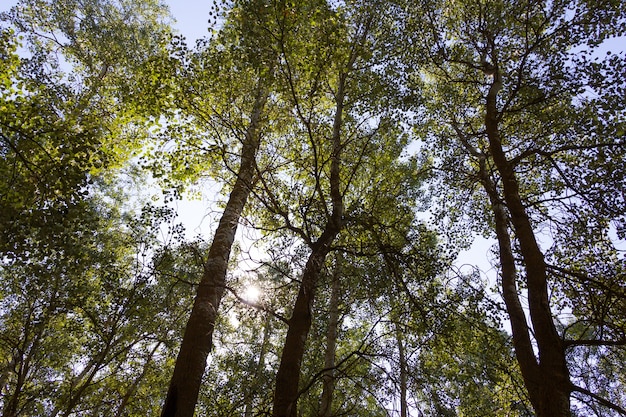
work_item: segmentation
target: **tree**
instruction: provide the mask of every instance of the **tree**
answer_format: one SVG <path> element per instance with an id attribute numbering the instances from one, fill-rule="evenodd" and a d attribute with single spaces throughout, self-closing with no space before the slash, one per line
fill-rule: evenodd
<path id="1" fill-rule="evenodd" d="M 277 371 L 273 416 L 296 416 L 298 389 L 306 340 L 312 324 L 312 308 L 320 275 L 333 243 L 345 225 L 345 198 L 349 194 L 353 178 L 360 175 L 361 166 L 373 157 L 372 152 L 380 146 L 385 139 L 378 139 L 377 129 L 358 128 L 367 118 L 352 112 L 359 104 L 368 105 L 358 99 L 358 94 L 369 95 L 359 72 L 367 73 L 366 49 L 374 12 L 366 8 L 356 11 L 354 16 L 330 9 L 325 3 L 316 7 L 315 23 L 306 42 L 300 45 L 282 44 L 283 61 L 279 71 L 286 87 L 283 94 L 297 118 L 296 141 L 286 145 L 297 149 L 289 149 L 278 155 L 271 155 L 291 178 L 287 178 L 281 173 L 260 177 L 263 188 L 259 195 L 260 202 L 273 214 L 268 226 L 288 229 L 305 242 L 310 252 L 302 273 L 298 294 L 294 303 L 279 367 Z M 317 50 L 311 59 L 301 55 L 301 48 L 311 51 L 313 39 Z M 357 163 L 344 162 L 349 151 L 357 158 Z M 354 25 L 348 30 L 343 20 L 349 17 L 354 19 Z M 310 60 L 317 64 L 311 67 Z"/>
<path id="2" fill-rule="evenodd" d="M 88 194 L 91 180 L 108 170 L 119 168 L 137 149 L 142 135 L 136 124 L 145 116 L 130 99 L 137 90 L 119 80 L 132 84 L 147 72 L 149 58 L 164 53 L 168 34 L 163 10 L 150 3 L 138 7 L 94 0 L 83 4 L 52 1 L 22 1 L 10 11 L 2 14 L 2 20 L 10 26 L 2 31 L 3 58 L 8 64 L 3 75 L 0 120 L 1 172 L 7 180 L 0 190 L 3 217 L 0 241 L 3 252 L 10 256 L 21 256 L 32 244 L 54 246 L 53 235 L 26 242 L 21 238 L 29 234 L 25 229 L 42 226 L 46 223 L 62 225 L 67 211 L 72 209 Z M 17 43 L 11 40 L 13 35 L 24 37 L 29 55 L 21 58 L 15 54 Z M 145 55 L 129 54 L 134 49 L 145 51 Z"/>
<path id="3" fill-rule="evenodd" d="M 270 135 L 278 119 L 270 120 L 268 116 L 272 112 L 265 108 L 273 87 L 276 62 L 279 52 L 276 39 L 288 43 L 309 11 L 307 3 L 299 7 L 260 1 L 235 3 L 229 13 L 229 17 L 216 42 L 209 44 L 207 51 L 200 51 L 191 61 L 191 70 L 197 72 L 192 77 L 189 90 L 185 90 L 183 106 L 212 137 L 211 151 L 216 149 L 223 154 L 222 160 L 227 171 L 231 171 L 235 180 L 205 261 L 205 268 L 183 340 L 163 411 L 162 416 L 192 416 L 195 408 L 207 357 L 211 348 L 217 313 L 226 285 L 227 267 L 239 220 L 260 171 L 257 156 L 264 135 Z M 185 147 L 200 143 L 199 153 L 192 157 L 192 162 L 177 153 L 172 159 L 175 171 L 181 166 L 184 174 L 191 170 L 192 176 L 204 173 L 193 165 L 204 152 L 201 138 L 192 137 L 184 143 Z M 203 97 L 208 88 L 220 88 L 225 94 L 204 102 Z M 239 140 L 241 148 L 236 157 L 237 168 L 233 168 L 233 155 L 229 146 Z M 229 88 L 227 74 L 236 74 L 240 79 Z M 241 114 L 233 114 L 233 96 L 235 103 L 242 103 Z M 253 85 L 252 95 L 248 89 L 250 81 Z M 236 141 L 221 142 L 233 136 Z M 252 107 L 247 104 L 251 96 Z"/>
<path id="4" fill-rule="evenodd" d="M 311 386 L 299 387 L 308 336 L 313 323 L 315 298 L 327 257 L 340 241 L 343 234 L 358 233 L 360 222 L 367 223 L 373 210 L 392 210 L 400 199 L 410 199 L 412 188 L 403 189 L 404 181 L 412 182 L 414 177 L 402 174 L 415 173 L 416 160 L 398 161 L 408 138 L 396 125 L 395 109 L 384 105 L 380 93 L 389 89 L 384 76 L 378 70 L 374 52 L 384 45 L 377 43 L 374 15 L 381 10 L 373 5 L 350 4 L 348 8 L 336 10 L 325 4 L 320 4 L 309 40 L 302 31 L 299 44 L 283 43 L 282 50 L 284 55 L 277 69 L 282 95 L 291 108 L 296 121 L 287 143 L 279 142 L 265 158 L 279 168 L 260 176 L 261 189 L 257 195 L 262 208 L 270 213 L 261 218 L 265 233 L 282 233 L 288 231 L 301 241 L 309 256 L 297 281 L 298 293 L 288 320 L 289 326 L 277 374 L 273 413 L 278 416 L 295 415 L 297 399 Z"/>
<path id="5" fill-rule="evenodd" d="M 0 186 L 0 208 L 3 214 L 0 234 L 1 270 L 4 285 L 0 297 L 3 327 L 1 337 L 3 358 L 1 375 L 2 415 L 70 415 L 78 409 L 109 415 L 137 404 L 135 394 L 143 379 L 156 375 L 150 366 L 162 351 L 156 336 L 157 323 L 145 317 L 157 317 L 149 293 L 154 290 L 140 250 L 153 248 L 156 222 L 129 232 L 119 192 L 108 181 L 139 145 L 136 125 L 146 117 L 130 99 L 136 90 L 132 86 L 148 68 L 147 58 L 163 53 L 168 34 L 163 8 L 148 3 L 138 6 L 101 1 L 74 3 L 65 2 L 23 1 L 1 17 L 8 27 L 2 29 L 2 80 L 0 103 L 0 171 L 5 179 Z M 18 56 L 15 34 L 19 34 L 28 53 Z M 105 401 L 95 401 L 98 390 L 117 392 Z M 130 53 L 132 44 L 146 55 Z M 131 377 L 135 381 L 129 387 L 124 385 Z"/>
<path id="6" fill-rule="evenodd" d="M 138 389 L 156 395 L 159 387 L 144 389 L 145 379 L 158 380 L 167 354 L 166 344 L 172 344 L 172 334 L 164 335 L 161 328 L 172 328 L 177 310 L 165 307 L 167 280 L 154 281 L 154 266 L 150 258 L 156 244 L 157 223 L 170 213 L 145 211 L 142 220 L 126 220 L 117 208 L 95 197 L 83 202 L 79 218 L 70 217 L 71 234 L 65 236 L 63 244 L 58 243 L 53 251 L 32 246 L 27 259 L 5 260 L 0 271 L 4 285 L 1 299 L 3 328 L 0 334 L 0 348 L 6 361 L 2 363 L 2 412 L 4 416 L 33 415 L 68 416 L 80 411 L 98 415 L 111 415 L 135 407 L 142 414 L 155 407 L 137 396 Z"/>
<path id="7" fill-rule="evenodd" d="M 335 386 L 335 362 L 337 339 L 338 328 L 340 324 L 339 307 L 341 295 L 341 268 L 342 258 L 338 256 L 332 273 L 331 284 L 331 292 L 329 304 L 329 311 L 326 338 L 326 344 L 324 358 L 323 389 L 320 399 L 320 408 L 319 417 L 330 417 L 332 414 L 332 408 Z"/>
<path id="8" fill-rule="evenodd" d="M 621 194 L 625 183 L 610 176 L 598 177 L 600 170 L 595 161 L 601 154 L 605 164 L 620 172 L 617 162 L 625 150 L 619 138 L 624 122 L 613 116 L 622 111 L 624 102 L 614 99 L 612 89 L 622 84 L 612 69 L 624 66 L 624 57 L 609 56 L 603 63 L 588 62 L 586 51 L 578 52 L 575 48 L 589 47 L 592 51 L 612 33 L 623 33 L 624 19 L 610 2 L 591 5 L 584 2 L 489 2 L 475 3 L 430 3 L 419 19 L 427 30 L 410 27 L 429 41 L 420 77 L 432 122 L 425 134 L 431 141 L 436 156 L 442 163 L 445 185 L 454 187 L 464 183 L 471 206 L 464 203 L 463 210 L 484 225 L 488 224 L 498 240 L 502 293 L 510 318 L 516 355 L 534 409 L 538 416 L 571 415 L 570 397 L 573 392 L 583 393 L 609 408 L 623 414 L 623 406 L 609 401 L 581 387 L 570 376 L 566 350 L 575 345 L 593 344 L 624 345 L 624 333 L 615 308 L 623 304 L 623 296 L 611 289 L 621 280 L 620 267 L 614 268 L 600 280 L 592 279 L 598 271 L 614 264 L 616 251 L 611 222 L 619 226 L 624 208 Z M 599 292 L 609 307 L 601 320 L 591 311 L 572 307 L 574 320 L 583 320 L 598 332 L 592 341 L 569 340 L 566 333 L 560 334 L 555 319 L 568 303 L 553 302 L 555 294 L 561 294 L 563 300 L 595 298 Z M 592 284 L 594 294 L 571 290 L 571 281 Z M 525 289 L 528 299 L 529 323 L 520 299 L 520 287 Z M 563 256 L 569 245 L 581 256 Z M 605 83 L 599 83 L 595 76 L 603 75 Z M 604 203 L 608 200 L 615 202 L 610 208 Z M 598 257 L 590 263 L 589 253 Z M 552 243 L 553 247 L 547 250 L 541 247 Z M 588 97 L 591 90 L 596 98 Z"/>

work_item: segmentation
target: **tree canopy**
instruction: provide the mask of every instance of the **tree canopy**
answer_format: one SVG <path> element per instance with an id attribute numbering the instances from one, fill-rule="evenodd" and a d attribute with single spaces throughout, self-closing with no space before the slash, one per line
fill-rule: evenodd
<path id="1" fill-rule="evenodd" d="M 190 46 L 176 31 L 166 5 L 157 1 L 95 0 L 22 0 L 0 15 L 0 411 L 3 416 L 313 416 L 626 416 L 626 186 L 624 167 L 626 152 L 626 51 L 613 47 L 626 36 L 626 9 L 622 1 L 553 0 L 342 0 L 224 0 L 213 3 L 207 36 Z M 174 207 L 212 189 L 206 211 L 214 221 L 191 235 Z M 460 268 L 456 259 L 478 235 L 491 240 L 489 264 L 479 258 Z"/>

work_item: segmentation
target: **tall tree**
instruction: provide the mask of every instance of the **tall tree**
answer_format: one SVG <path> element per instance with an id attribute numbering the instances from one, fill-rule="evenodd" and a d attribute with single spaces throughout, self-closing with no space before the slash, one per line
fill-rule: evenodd
<path id="1" fill-rule="evenodd" d="M 333 244 L 344 225 L 344 195 L 349 192 L 350 166 L 344 163 L 345 152 L 350 144 L 359 155 L 366 152 L 368 140 L 365 132 L 352 131 L 359 138 L 351 144 L 348 135 L 354 121 L 349 114 L 349 108 L 354 104 L 348 98 L 359 85 L 352 77 L 357 70 L 355 65 L 365 55 L 365 45 L 373 19 L 373 12 L 364 10 L 355 18 L 361 20 L 354 25 L 351 35 L 339 24 L 344 17 L 321 2 L 317 7 L 316 26 L 308 33 L 311 37 L 304 46 L 310 50 L 314 40 L 322 42 L 312 61 L 319 67 L 309 67 L 298 48 L 288 48 L 290 44 L 283 43 L 284 64 L 281 68 L 281 75 L 285 77 L 286 97 L 290 101 L 302 130 L 302 142 L 296 144 L 301 150 L 288 157 L 299 164 L 296 169 L 302 167 L 312 175 L 313 183 L 300 172 L 296 178 L 307 182 L 302 184 L 294 183 L 294 187 L 302 187 L 303 195 L 295 196 L 304 200 L 304 207 L 291 207 L 277 195 L 274 184 L 280 183 L 279 178 L 263 179 L 264 189 L 261 197 L 264 204 L 285 222 L 290 229 L 306 242 L 310 252 L 302 274 L 298 293 L 293 308 L 276 378 L 273 416 L 297 416 L 297 399 L 299 395 L 299 382 L 306 341 L 312 322 L 312 308 L 321 271 Z M 293 209 L 300 211 L 302 224 L 298 226 L 290 220 Z M 325 91 L 326 82 L 331 90 Z M 314 223 L 307 222 L 310 215 Z M 359 166 L 353 166 L 355 172 Z"/>
<path id="2" fill-rule="evenodd" d="M 301 24 L 310 16 L 310 6 L 254 0 L 250 1 L 234 2 L 227 15 L 226 23 L 216 38 L 208 42 L 204 51 L 200 50 L 190 61 L 189 88 L 184 90 L 181 104 L 190 118 L 207 133 L 191 132 L 197 135 L 184 137 L 173 157 L 173 173 L 194 178 L 207 174 L 206 165 L 216 151 L 221 154 L 228 182 L 234 181 L 205 261 L 205 268 L 185 333 L 163 411 L 162 416 L 192 416 L 195 408 L 208 354 L 212 346 L 212 336 L 220 303 L 225 289 L 228 263 L 239 221 L 249 195 L 263 168 L 256 156 L 265 135 L 269 135 L 272 129 L 279 131 L 284 128 L 278 122 L 280 114 L 275 104 L 270 112 L 265 106 L 273 93 L 274 79 L 281 44 L 292 42 Z M 198 152 L 189 156 L 189 146 L 197 147 Z M 203 142 L 205 134 L 210 137 L 209 143 Z"/>
<path id="3" fill-rule="evenodd" d="M 255 88 L 255 92 L 248 125 L 243 134 L 239 167 L 235 175 L 236 179 L 221 217 L 205 261 L 202 277 L 198 285 L 196 298 L 185 331 L 162 413 L 162 417 L 177 416 L 193 416 L 206 364 L 207 357 L 212 347 L 212 336 L 220 304 L 224 291 L 227 267 L 239 220 L 252 186 L 255 173 L 255 156 L 260 143 L 260 135 L 263 111 L 269 92 L 267 86 L 271 78 L 270 68 L 259 68 L 258 84 Z"/>
<path id="4" fill-rule="evenodd" d="M 118 168 L 132 156 L 144 135 L 137 127 L 146 119 L 134 96 L 138 80 L 149 71 L 149 59 L 165 55 L 169 32 L 166 9 L 154 2 L 137 4 L 102 1 L 72 2 L 44 1 L 21 1 L 2 16 L 2 63 L 2 89 L 0 99 L 0 171 L 4 177 L 0 187 L 2 276 L 4 285 L 1 298 L 3 327 L 2 336 L 3 366 L 2 415 L 70 415 L 78 409 L 107 413 L 136 403 L 133 390 L 124 391 L 123 381 L 132 376 L 138 387 L 144 377 L 154 377 L 148 366 L 157 353 L 154 345 L 156 321 L 143 319 L 156 315 L 148 301 L 151 290 L 149 268 L 138 252 L 154 248 L 154 223 L 148 233 L 142 224 L 132 232 L 120 198 L 123 194 L 113 190 Z M 94 402 L 95 392 L 117 390 L 124 400 L 114 394 L 105 401 Z M 20 37 L 25 54 L 17 55 L 14 34 Z M 136 369 L 126 373 L 132 361 Z"/>
<path id="5" fill-rule="evenodd" d="M 302 241 L 309 255 L 297 283 L 298 293 L 292 309 L 287 333 L 277 374 L 273 413 L 277 416 L 292 416 L 297 414 L 297 400 L 302 393 L 299 386 L 309 333 L 312 325 L 315 297 L 326 260 L 347 225 L 354 228 L 371 211 L 394 198 L 383 192 L 389 189 L 394 193 L 402 186 L 399 172 L 411 171 L 415 161 L 409 161 L 405 164 L 398 161 L 407 139 L 396 126 L 392 109 L 382 104 L 380 92 L 388 88 L 376 65 L 373 52 L 383 45 L 376 43 L 376 14 L 381 10 L 372 4 L 351 3 L 347 8 L 333 6 L 320 2 L 315 20 L 307 33 L 303 31 L 298 45 L 283 43 L 281 62 L 276 72 L 282 81 L 281 95 L 292 109 L 296 121 L 287 141 L 265 157 L 282 169 L 260 178 L 262 188 L 257 198 L 268 213 L 263 219 L 265 231 L 283 233 L 287 230 Z M 383 178 L 394 178 L 388 187 L 375 188 L 384 182 Z"/>
<path id="6" fill-rule="evenodd" d="M 604 62 L 589 62 L 587 54 L 613 33 L 623 33 L 625 22 L 617 4 L 605 1 L 594 5 L 578 1 L 536 2 L 536 1 L 468 3 L 430 2 L 418 18 L 423 27 L 409 27 L 429 44 L 419 79 L 432 123 L 424 135 L 430 138 L 436 156 L 441 160 L 446 186 L 465 184 L 464 213 L 470 213 L 480 225 L 489 225 L 499 244 L 501 290 L 511 322 L 515 349 L 530 400 L 538 416 L 571 416 L 570 397 L 572 392 L 585 395 L 614 411 L 624 413 L 623 405 L 609 401 L 576 384 L 569 373 L 567 349 L 576 345 L 624 345 L 624 328 L 617 318 L 624 300 L 622 292 L 614 293 L 619 284 L 621 267 L 610 267 L 602 279 L 595 279 L 598 270 L 614 264 L 617 250 L 611 224 L 619 226 L 624 213 L 623 180 L 603 175 L 596 158 L 620 172 L 619 164 L 625 149 L 619 134 L 623 132 L 623 121 L 614 116 L 624 110 L 624 100 L 614 98 L 613 88 L 624 88 L 614 68 L 624 68 L 624 56 L 609 55 Z M 583 320 L 598 333 L 593 340 L 568 340 L 567 334 L 559 333 L 558 315 L 571 306 L 575 320 Z M 595 298 L 599 292 L 609 307 L 599 322 L 595 313 L 555 301 L 553 294 L 579 299 Z M 592 284 L 595 294 L 571 290 L 572 279 L 581 285 Z M 524 288 L 528 297 L 528 322 L 519 289 Z M 580 257 L 562 256 L 574 244 Z M 587 254 L 599 256 L 593 262 Z"/>
<path id="7" fill-rule="evenodd" d="M 2 158 L 0 169 L 7 180 L 1 185 L 2 231 L 0 238 L 1 249 L 16 256 L 34 242 L 23 242 L 24 228 L 37 228 L 49 220 L 63 224 L 63 213 L 70 210 L 88 194 L 91 179 L 109 169 L 117 168 L 131 157 L 146 136 L 138 126 L 144 118 L 133 97 L 137 92 L 136 83 L 148 70 L 150 58 L 164 55 L 169 33 L 165 10 L 156 3 L 148 3 L 140 6 L 95 0 L 87 2 L 30 1 L 24 0 L 0 17 L 8 29 L 3 29 L 3 60 L 7 59 L 6 79 L 3 85 L 0 127 Z M 22 37 L 27 54 L 18 58 L 10 41 L 12 34 Z M 50 240 L 43 238 L 36 242 L 44 246 Z M 133 49 L 141 50 L 145 54 L 130 54 Z"/>
<path id="8" fill-rule="evenodd" d="M 324 358 L 323 388 L 320 400 L 320 417 L 330 417 L 332 414 L 332 408 L 335 386 L 335 377 L 336 373 L 335 366 L 336 347 L 337 343 L 338 328 L 340 324 L 340 312 L 339 308 L 341 296 L 342 258 L 339 254 L 336 258 L 331 280 L 331 290 L 326 338 L 326 344 Z"/>

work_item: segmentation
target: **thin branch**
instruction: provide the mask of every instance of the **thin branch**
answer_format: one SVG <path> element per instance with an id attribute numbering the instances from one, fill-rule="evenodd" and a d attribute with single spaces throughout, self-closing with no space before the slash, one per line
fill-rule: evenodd
<path id="1" fill-rule="evenodd" d="M 626 410 L 618 405 L 600 396 L 584 388 L 572 384 L 571 389 L 573 392 L 577 392 L 588 396 L 592 398 L 602 405 L 615 411 L 624 416 L 626 416 Z"/>
<path id="2" fill-rule="evenodd" d="M 563 341 L 564 347 L 567 348 L 577 346 L 622 346 L 626 345 L 626 339 L 613 340 L 591 339 L 581 339 L 579 340 L 567 340 Z"/>
<path id="3" fill-rule="evenodd" d="M 530 148 L 520 154 L 511 160 L 512 164 L 516 165 L 523 159 L 533 155 L 540 155 L 546 157 L 550 157 L 557 153 L 569 151 L 578 151 L 610 147 L 624 147 L 626 144 L 622 142 L 609 142 L 607 143 L 600 143 L 584 145 L 571 144 L 562 146 L 551 150 L 544 150 L 536 148 Z"/>

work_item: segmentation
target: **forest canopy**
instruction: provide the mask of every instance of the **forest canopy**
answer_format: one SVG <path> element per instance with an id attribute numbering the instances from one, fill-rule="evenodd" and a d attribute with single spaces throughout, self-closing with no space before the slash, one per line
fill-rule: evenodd
<path id="1" fill-rule="evenodd" d="M 538 416 L 626 416 L 626 51 L 615 47 L 626 35 L 626 6 L 623 1 L 541 0 L 223 0 L 212 3 L 206 35 L 191 46 L 177 31 L 167 5 L 156 0 L 22 0 L 0 14 L 0 414 L 4 417 L 33 416 L 320 416 Z M 177 208 L 202 195 L 203 226 L 189 232 Z M 460 268 L 458 256 L 480 238 L 490 243 L 489 260 L 472 259 Z"/>

